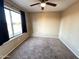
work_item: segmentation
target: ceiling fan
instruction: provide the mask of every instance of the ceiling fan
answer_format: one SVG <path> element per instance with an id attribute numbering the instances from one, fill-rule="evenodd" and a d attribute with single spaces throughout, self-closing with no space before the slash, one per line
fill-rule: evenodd
<path id="1" fill-rule="evenodd" d="M 48 5 L 55 7 L 57 6 L 57 4 L 49 2 L 47 1 L 49 0 L 39 0 L 40 2 L 30 5 L 31 6 L 39 5 L 40 4 L 42 10 L 44 10 L 44 8 L 47 4 Z"/>

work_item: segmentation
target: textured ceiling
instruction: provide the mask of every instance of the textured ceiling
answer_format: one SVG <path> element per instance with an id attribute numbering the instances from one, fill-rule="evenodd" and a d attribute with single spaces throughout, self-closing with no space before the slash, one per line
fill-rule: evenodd
<path id="1" fill-rule="evenodd" d="M 70 6 L 77 1 L 79 0 L 49 0 L 49 2 L 56 3 L 57 5 L 58 6 L 54 7 L 46 5 L 45 10 L 43 10 L 47 12 L 51 12 L 56 11 L 54 12 L 59 11 L 60 11 L 64 10 Z M 42 11 L 40 5 L 33 6 L 33 7 L 30 6 L 31 4 L 39 2 L 39 0 L 10 0 L 13 2 L 17 4 L 25 9 L 30 12 L 41 12 Z"/>

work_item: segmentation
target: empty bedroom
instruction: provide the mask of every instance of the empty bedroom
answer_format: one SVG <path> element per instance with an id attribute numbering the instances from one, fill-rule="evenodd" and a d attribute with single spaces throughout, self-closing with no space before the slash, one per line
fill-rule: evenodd
<path id="1" fill-rule="evenodd" d="M 79 59 L 79 0 L 0 0 L 0 59 Z"/>

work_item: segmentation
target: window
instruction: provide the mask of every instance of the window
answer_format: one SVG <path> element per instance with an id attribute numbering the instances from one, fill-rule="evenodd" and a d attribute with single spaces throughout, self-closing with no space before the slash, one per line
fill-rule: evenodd
<path id="1" fill-rule="evenodd" d="M 8 9 L 5 8 L 4 11 L 5 9 L 5 13 L 7 25 L 9 35 L 9 39 L 10 38 L 22 33 L 22 28 L 21 21 L 21 17 L 20 13 L 17 13 Z"/>

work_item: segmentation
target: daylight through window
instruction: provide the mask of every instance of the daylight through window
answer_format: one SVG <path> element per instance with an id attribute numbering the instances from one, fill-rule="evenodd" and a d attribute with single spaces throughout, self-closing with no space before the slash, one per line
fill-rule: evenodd
<path id="1" fill-rule="evenodd" d="M 7 25 L 9 36 L 9 38 L 13 37 L 22 33 L 22 28 L 21 21 L 21 17 L 20 13 L 17 13 L 15 12 L 5 8 L 4 11 L 5 9 L 5 13 Z"/>

